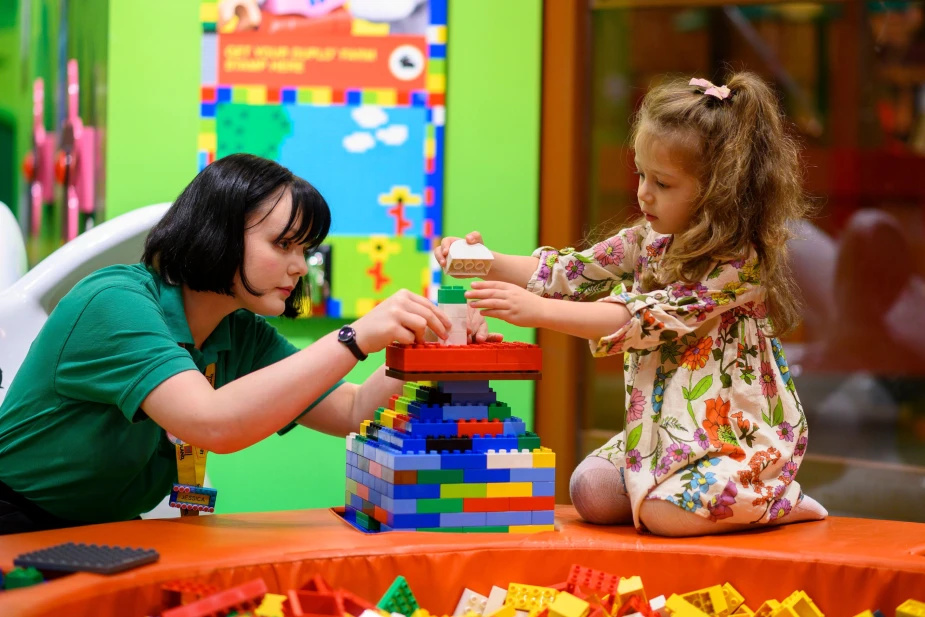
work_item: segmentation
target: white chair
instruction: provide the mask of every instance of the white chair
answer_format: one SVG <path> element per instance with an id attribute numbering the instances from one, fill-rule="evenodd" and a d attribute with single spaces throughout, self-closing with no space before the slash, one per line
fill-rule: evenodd
<path id="1" fill-rule="evenodd" d="M 24 275 L 27 269 L 27 259 L 22 230 L 18 221 L 10 210 L 4 203 L 0 201 L 0 292 L 9 287 Z"/>

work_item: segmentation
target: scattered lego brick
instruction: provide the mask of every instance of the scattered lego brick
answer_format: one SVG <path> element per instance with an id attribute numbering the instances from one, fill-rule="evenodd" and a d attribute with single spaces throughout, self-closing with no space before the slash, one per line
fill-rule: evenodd
<path id="1" fill-rule="evenodd" d="M 3 588 L 9 590 L 28 587 L 42 583 L 44 579 L 41 573 L 35 567 L 16 567 L 5 575 L 3 583 Z"/>
<path id="2" fill-rule="evenodd" d="M 238 612 L 257 608 L 267 591 L 266 583 L 260 578 L 218 593 L 185 606 L 174 608 L 162 612 L 161 617 L 211 617 L 226 613 L 233 610 Z"/>
<path id="3" fill-rule="evenodd" d="M 419 608 L 418 602 L 403 576 L 398 576 L 393 582 L 383 596 L 379 601 L 376 606 L 381 609 L 406 615 L 410 615 Z M 425 527 L 429 525 L 420 525 Z"/>

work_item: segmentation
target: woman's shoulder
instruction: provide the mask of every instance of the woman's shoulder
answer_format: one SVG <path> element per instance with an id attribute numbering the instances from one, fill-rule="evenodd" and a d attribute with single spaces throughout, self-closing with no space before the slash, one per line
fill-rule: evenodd
<path id="1" fill-rule="evenodd" d="M 159 286 L 162 282 L 157 275 L 141 263 L 130 265 L 114 265 L 97 270 L 80 281 L 64 295 L 56 308 L 64 310 L 70 309 L 83 310 L 101 295 L 109 301 L 119 300 L 123 301 L 156 302 L 159 295 Z"/>

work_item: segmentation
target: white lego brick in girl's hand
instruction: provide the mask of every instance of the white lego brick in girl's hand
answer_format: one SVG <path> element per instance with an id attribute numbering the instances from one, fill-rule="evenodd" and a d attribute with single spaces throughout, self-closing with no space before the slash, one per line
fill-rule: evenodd
<path id="1" fill-rule="evenodd" d="M 451 243 L 448 253 L 444 273 L 456 278 L 481 277 L 488 273 L 492 265 L 493 257 L 491 251 L 481 244 L 468 244 L 464 238 Z"/>

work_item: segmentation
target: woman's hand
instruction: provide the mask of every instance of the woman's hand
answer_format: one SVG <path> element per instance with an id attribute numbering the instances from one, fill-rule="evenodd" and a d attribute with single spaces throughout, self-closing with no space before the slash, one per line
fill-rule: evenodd
<path id="1" fill-rule="evenodd" d="M 425 332 L 428 327 L 441 339 L 447 338 L 451 323 L 448 317 L 426 298 L 403 289 L 391 296 L 355 322 L 353 326 L 356 331 L 357 343 L 362 351 L 367 354 L 378 352 L 394 341 L 408 344 L 424 341 Z"/>

